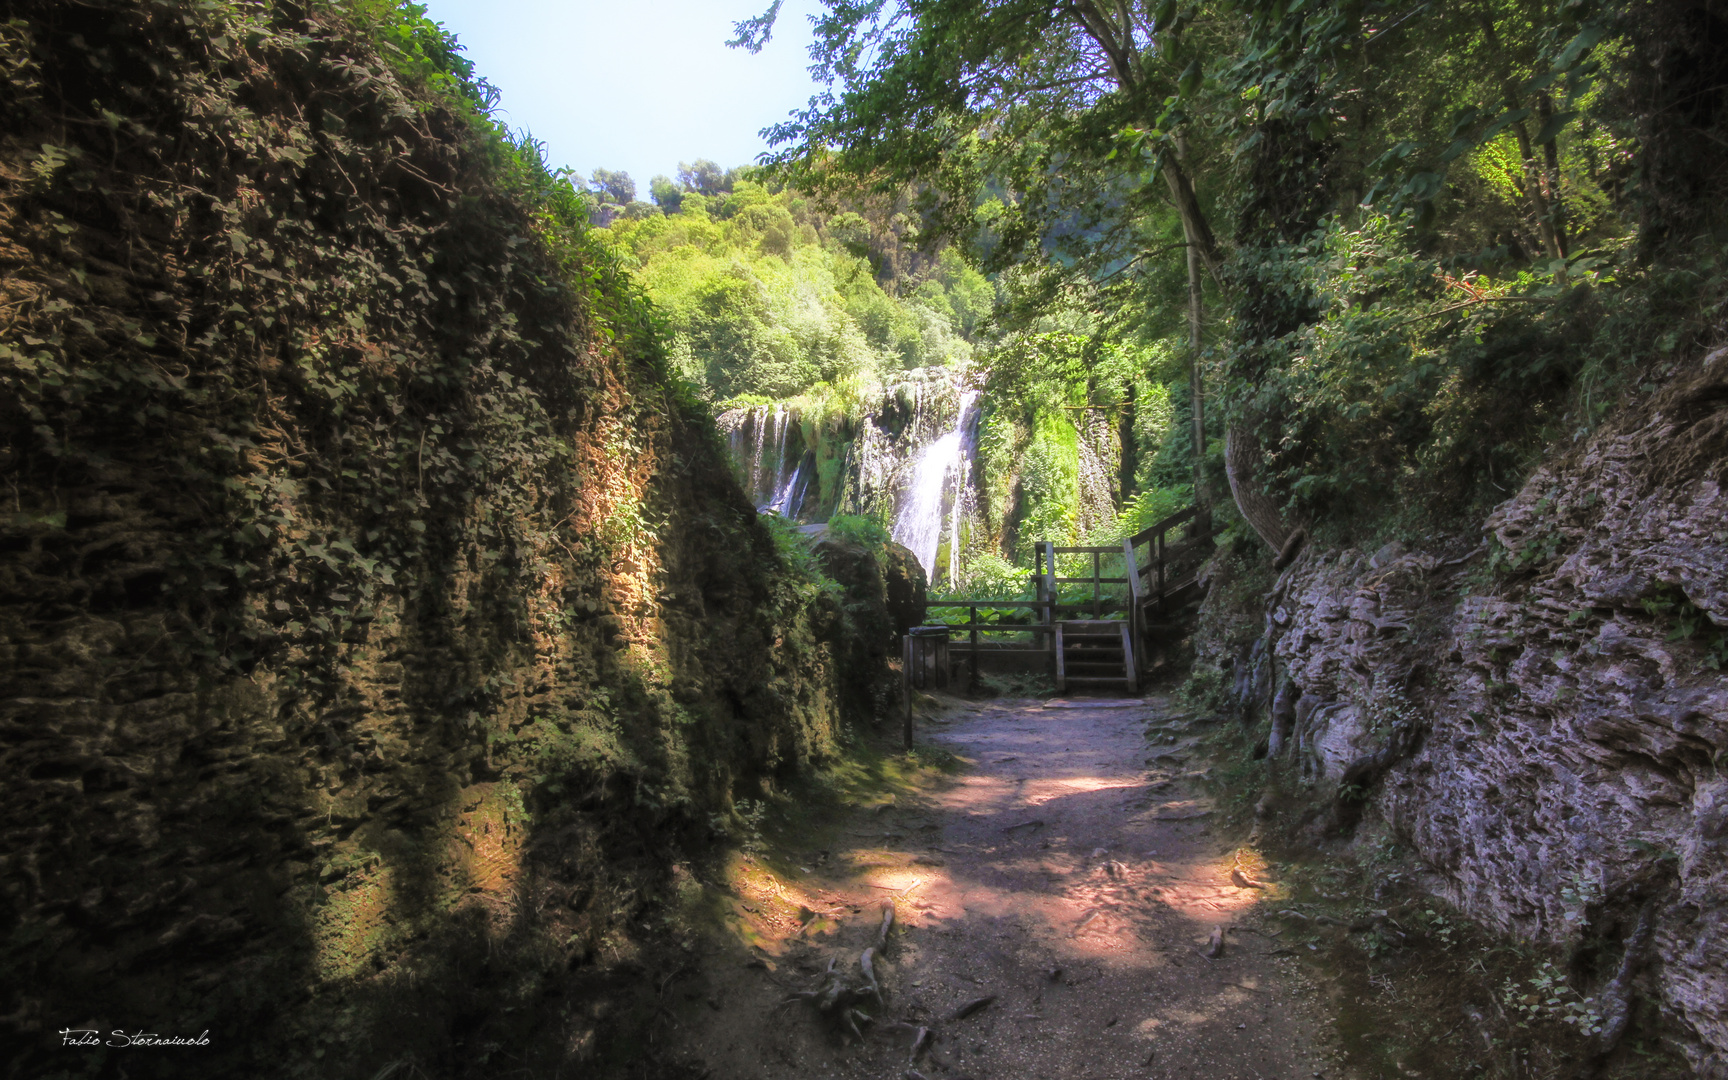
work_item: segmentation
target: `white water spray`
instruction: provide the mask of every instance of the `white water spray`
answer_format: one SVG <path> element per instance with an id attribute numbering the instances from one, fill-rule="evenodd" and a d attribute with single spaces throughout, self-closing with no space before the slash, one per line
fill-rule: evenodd
<path id="1" fill-rule="evenodd" d="M 800 484 L 804 474 L 804 463 L 801 459 L 785 484 L 779 488 L 772 499 L 763 509 L 771 510 L 784 516 L 792 516 L 796 508 L 802 500 L 802 492 Z"/>
<path id="2" fill-rule="evenodd" d="M 913 463 L 912 476 L 895 518 L 893 539 L 913 552 L 929 576 L 933 579 L 945 521 L 950 478 L 955 481 L 950 536 L 950 575 L 957 572 L 958 520 L 961 515 L 966 468 L 964 442 L 977 397 L 977 392 L 968 390 L 961 393 L 955 426 L 925 447 Z"/>

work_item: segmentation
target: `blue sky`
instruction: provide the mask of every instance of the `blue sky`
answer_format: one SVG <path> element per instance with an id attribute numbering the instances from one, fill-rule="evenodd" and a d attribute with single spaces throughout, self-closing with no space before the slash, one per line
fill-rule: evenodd
<path id="1" fill-rule="evenodd" d="M 649 178 L 658 173 L 673 175 L 679 162 L 705 157 L 727 167 L 749 163 L 767 147 L 757 132 L 805 105 L 815 88 L 808 75 L 809 14 L 819 8 L 818 0 L 786 0 L 772 42 L 757 56 L 724 47 L 736 21 L 762 13 L 769 0 L 640 0 L 596 4 L 586 0 L 423 0 L 430 16 L 456 34 L 479 73 L 502 91 L 502 118 L 513 128 L 525 128 L 548 145 L 549 163 L 588 173 L 596 167 L 627 170 L 637 183 L 639 198 L 646 198 Z"/>

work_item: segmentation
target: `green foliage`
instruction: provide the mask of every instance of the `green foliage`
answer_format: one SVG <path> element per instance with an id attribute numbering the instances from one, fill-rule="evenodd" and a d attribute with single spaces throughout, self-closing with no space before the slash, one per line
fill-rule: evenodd
<path id="1" fill-rule="evenodd" d="M 1605 1021 L 1594 999 L 1583 998 L 1570 986 L 1565 973 L 1552 962 L 1544 960 L 1534 974 L 1521 987 L 1508 978 L 1501 989 L 1501 1000 L 1516 1017 L 1521 1028 L 1538 1021 L 1557 1021 L 1575 1028 L 1580 1035 L 1591 1036 L 1603 1031 Z"/>
<path id="2" fill-rule="evenodd" d="M 1016 565 L 996 552 L 984 551 L 972 555 L 964 562 L 958 587 L 950 594 L 956 598 L 977 599 L 1030 599 L 1033 593 L 1029 572 L 1025 567 Z"/>
<path id="3" fill-rule="evenodd" d="M 1029 563 L 1031 542 L 1036 538 L 1060 543 L 1075 542 L 1079 492 L 1077 432 L 1072 423 L 1058 410 L 1038 412 L 1033 420 L 1031 432 L 1022 461 L 1021 484 L 1028 511 L 1020 529 Z"/>
<path id="4" fill-rule="evenodd" d="M 1479 272 L 1456 278 L 1434 255 L 1423 253 L 1407 221 L 1370 214 L 1354 229 L 1333 216 L 1301 243 L 1258 248 L 1255 281 L 1300 300 L 1311 313 L 1298 329 L 1242 347 L 1233 359 L 1226 391 L 1241 422 L 1257 423 L 1271 478 L 1300 512 L 1341 523 L 1386 516 L 1393 508 L 1416 525 L 1498 501 L 1549 440 L 1586 431 L 1609 405 L 1607 391 L 1630 374 L 1627 308 L 1652 301 L 1650 275 L 1626 270 L 1607 257 L 1572 260 L 1565 275 L 1524 270 L 1499 279 Z"/>
<path id="5" fill-rule="evenodd" d="M 637 280 L 666 315 L 672 364 L 711 400 L 746 397 L 789 398 L 828 385 L 885 380 L 903 369 L 965 362 L 994 301 L 994 288 L 954 253 L 947 253 L 902 277 L 896 271 L 878 280 L 877 251 L 898 243 L 887 222 L 850 210 L 830 214 L 792 191 L 765 186 L 749 169 L 722 174 L 712 162 L 699 162 L 680 171 L 680 184 L 656 177 L 652 190 L 665 215 L 615 219 L 600 237 L 636 269 Z"/>
<path id="6" fill-rule="evenodd" d="M 1665 587 L 1640 602 L 1647 614 L 1656 619 L 1671 622 L 1672 626 L 1666 636 L 1667 641 L 1694 641 L 1703 654 L 1699 662 L 1701 667 L 1720 672 L 1728 665 L 1728 629 L 1716 625 L 1708 613 L 1697 606 L 1678 587 Z"/>
<path id="7" fill-rule="evenodd" d="M 891 541 L 888 530 L 879 522 L 872 518 L 858 515 L 836 514 L 829 518 L 827 525 L 829 530 L 844 538 L 874 550 L 884 550 Z"/>
<path id="8" fill-rule="evenodd" d="M 793 617 L 817 601 L 839 604 L 844 590 L 827 575 L 814 551 L 811 536 L 803 532 L 797 523 L 770 513 L 760 519 L 771 535 L 780 560 L 782 572 L 774 578 L 774 606 L 784 620 Z"/>

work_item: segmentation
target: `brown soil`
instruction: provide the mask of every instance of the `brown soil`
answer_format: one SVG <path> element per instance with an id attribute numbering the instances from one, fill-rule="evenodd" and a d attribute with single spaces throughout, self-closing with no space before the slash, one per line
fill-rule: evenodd
<path id="1" fill-rule="evenodd" d="M 848 812 L 835 838 L 820 830 L 785 876 L 770 871 L 774 858 L 735 863 L 726 921 L 733 944 L 666 994 L 673 1022 L 655 1056 L 716 1080 L 815 1076 L 988 1078 L 1342 1078 L 1323 1011 L 1277 926 L 1260 918 L 1268 891 L 1233 884 L 1233 869 L 1254 881 L 1265 869 L 1213 834 L 1192 737 L 1160 696 L 1140 701 L 968 703 L 925 725 L 919 744 L 956 755 L 960 769 L 878 806 Z M 894 903 L 898 923 L 876 968 L 884 1000 L 857 1006 L 871 1017 L 860 1044 L 837 1016 L 793 995 L 821 986 L 830 965 L 856 986 L 861 952 L 876 938 L 883 903 Z M 1223 956 L 1205 956 L 1213 928 L 1223 928 Z M 912 1046 L 924 1026 L 933 1037 L 914 1062 Z M 955 1014 L 983 997 L 993 999 L 963 1018 Z"/>

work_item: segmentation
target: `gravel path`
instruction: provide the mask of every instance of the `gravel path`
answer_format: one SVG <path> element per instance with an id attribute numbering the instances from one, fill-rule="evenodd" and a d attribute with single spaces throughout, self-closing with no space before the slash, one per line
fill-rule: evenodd
<path id="1" fill-rule="evenodd" d="M 1211 809 L 1198 785 L 1190 736 L 1160 698 L 1131 702 L 998 702 L 968 705 L 920 732 L 920 741 L 942 747 L 969 763 L 943 786 L 847 824 L 848 847 L 830 851 L 796 886 L 808 931 L 776 941 L 762 934 L 756 970 L 708 977 L 708 1011 L 692 1017 L 683 1042 L 714 1078 L 843 1076 L 1053 1080 L 1113 1078 L 1344 1080 L 1319 1046 L 1326 1016 L 1256 907 L 1260 892 L 1232 883 L 1236 854 L 1209 832 Z M 859 951 L 873 942 L 883 899 L 892 897 L 898 928 L 874 963 L 884 1002 L 861 1003 L 863 1043 L 811 1002 L 784 999 L 824 983 L 828 969 L 856 973 Z M 1215 928 L 1223 928 L 1223 955 L 1207 957 Z M 914 1061 L 911 1049 L 921 1027 L 932 1035 Z"/>

